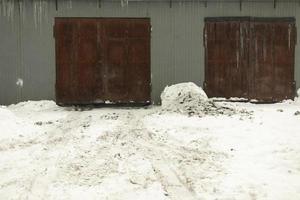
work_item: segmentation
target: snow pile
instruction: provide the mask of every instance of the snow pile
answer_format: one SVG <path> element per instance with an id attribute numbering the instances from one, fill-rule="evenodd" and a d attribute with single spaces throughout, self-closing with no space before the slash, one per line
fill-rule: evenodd
<path id="1" fill-rule="evenodd" d="M 184 83 L 176 84 L 171 86 L 167 86 L 164 90 L 161 95 L 162 105 L 162 112 L 171 112 L 178 113 L 191 116 L 197 116 L 202 117 L 208 115 L 220 115 L 218 114 L 232 115 L 238 113 L 243 113 L 250 114 L 246 110 L 242 110 L 238 111 L 235 109 L 218 105 L 208 98 L 206 94 L 201 87 L 199 87 L 195 84 L 191 82 Z"/>

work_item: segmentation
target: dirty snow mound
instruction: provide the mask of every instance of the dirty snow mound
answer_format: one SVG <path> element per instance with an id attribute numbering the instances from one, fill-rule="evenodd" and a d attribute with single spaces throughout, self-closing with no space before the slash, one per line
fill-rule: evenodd
<path id="1" fill-rule="evenodd" d="M 232 108 L 217 105 L 213 101 L 208 98 L 206 94 L 201 87 L 199 87 L 195 84 L 191 82 L 184 83 L 176 84 L 171 86 L 167 86 L 164 90 L 161 95 L 162 105 L 162 112 L 171 112 L 178 113 L 191 116 L 197 116 L 202 117 L 208 115 L 220 115 L 218 114 L 232 115 L 238 113 L 246 113 L 246 111 L 238 111 Z"/>

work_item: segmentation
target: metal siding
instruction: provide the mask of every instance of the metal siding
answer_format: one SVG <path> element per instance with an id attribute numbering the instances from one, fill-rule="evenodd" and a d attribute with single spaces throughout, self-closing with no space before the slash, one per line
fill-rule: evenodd
<path id="1" fill-rule="evenodd" d="M 52 22 L 52 16 L 50 12 L 54 7 L 50 8 L 51 4 L 48 4 L 48 7 L 45 7 L 44 15 L 40 16 L 42 21 L 40 23 L 38 15 L 35 21 L 34 14 L 34 6 L 27 1 L 24 5 L 25 12 L 23 15 L 24 17 L 22 21 L 20 21 L 20 32 L 22 40 L 21 45 L 22 50 L 18 56 L 21 61 L 21 75 L 20 75 L 24 82 L 22 90 L 21 101 L 30 100 L 40 100 L 47 99 L 54 100 L 55 92 L 55 44 L 53 39 Z"/>
<path id="2" fill-rule="evenodd" d="M 19 26 L 19 21 L 12 21 L 12 18 L 4 17 L 0 17 L 0 28 L 1 26 L 0 33 L 0 104 L 8 104 L 15 103 L 21 100 L 20 86 L 16 85 L 17 80 L 21 73 L 19 52 L 20 52 Z M 13 16 L 14 18 L 18 18 L 17 16 Z"/>
<path id="3" fill-rule="evenodd" d="M 159 102 L 161 92 L 166 85 L 187 81 L 192 81 L 201 86 L 204 80 L 204 49 L 202 41 L 202 32 L 204 25 L 204 17 L 223 16 L 245 16 L 268 17 L 295 17 L 297 25 L 300 28 L 300 7 L 298 3 L 282 3 L 278 2 L 275 10 L 272 3 L 244 2 L 240 11 L 239 3 L 208 3 L 207 8 L 202 2 L 173 3 L 171 9 L 169 2 L 152 3 L 148 2 L 129 2 L 128 6 L 121 7 L 120 3 L 115 3 L 103 2 L 100 9 L 96 0 L 84 0 L 72 1 L 72 5 L 67 1 L 59 1 L 58 11 L 55 10 L 55 1 L 48 2 L 47 15 L 42 17 L 42 26 L 36 27 L 33 12 L 33 3 L 39 2 L 35 0 L 32 1 L 26 1 L 26 12 L 24 13 L 25 19 L 20 31 L 18 28 L 18 22 L 15 18 L 13 26 L 16 28 L 12 31 L 6 17 L 0 16 L 0 22 L 1 26 L 0 37 L 1 44 L 0 49 L 0 79 L 1 84 L 0 89 L 0 104 L 7 104 L 16 102 L 22 100 L 54 99 L 55 93 L 55 59 L 54 40 L 52 34 L 52 28 L 55 16 L 78 17 L 150 17 L 153 29 L 151 37 L 151 60 L 152 86 L 152 99 L 155 103 Z M 300 88 L 300 56 L 296 56 L 300 51 L 300 46 L 296 45 L 295 68 L 295 79 L 297 83 L 297 88 Z M 17 77 L 24 78 L 24 85 L 22 90 L 15 84 Z M 17 41 L 22 38 L 22 48 Z"/>

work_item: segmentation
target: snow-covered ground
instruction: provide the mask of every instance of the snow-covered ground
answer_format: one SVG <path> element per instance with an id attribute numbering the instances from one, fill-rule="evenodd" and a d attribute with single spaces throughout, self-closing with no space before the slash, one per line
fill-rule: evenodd
<path id="1" fill-rule="evenodd" d="M 277 104 L 259 104 L 222 102 L 217 104 L 248 112 L 225 115 L 190 116 L 172 112 L 162 112 L 160 107 L 153 106 L 146 108 L 100 108 L 78 111 L 72 108 L 57 107 L 53 101 L 24 102 L 6 107 L 0 105 L 0 199 L 92 199 L 147 200 L 172 199 L 235 200 L 300 200 L 300 114 L 295 113 L 300 110 L 300 99 L 297 101 L 289 101 Z"/>

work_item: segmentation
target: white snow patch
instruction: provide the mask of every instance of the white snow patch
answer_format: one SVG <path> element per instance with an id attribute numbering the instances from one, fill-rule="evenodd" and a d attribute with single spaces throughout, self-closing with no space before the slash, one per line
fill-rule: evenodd
<path id="1" fill-rule="evenodd" d="M 8 139 L 21 138 L 33 133 L 35 129 L 33 125 L 29 124 L 26 123 L 26 119 L 23 119 L 16 116 L 13 112 L 6 108 L 0 108 L 0 130 L 1 128 L 0 134 L 0 149 L 3 148 L 4 142 L 1 142 L 5 139 Z"/>
<path id="2" fill-rule="evenodd" d="M 120 200 L 143 199 L 199 199 L 208 200 L 212 199 L 249 200 L 300 200 L 300 145 L 300 115 L 293 114 L 300 110 L 300 106 L 292 101 L 275 104 L 259 104 L 223 102 L 216 104 L 217 108 L 229 107 L 234 110 L 253 110 L 252 118 L 240 118 L 240 115 L 204 115 L 200 118 L 196 116 L 189 117 L 179 112 L 158 112 L 161 108 L 154 106 L 147 109 L 113 108 L 101 108 L 77 111 L 71 108 L 57 107 L 53 101 L 29 101 L 6 107 L 0 105 L 0 199 L 116 199 Z"/>

